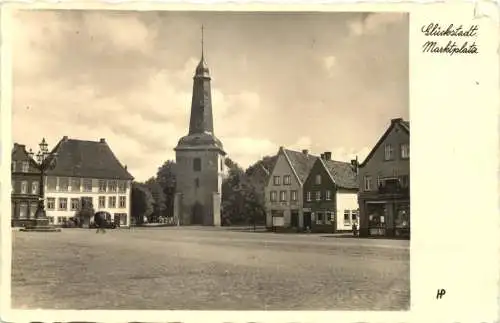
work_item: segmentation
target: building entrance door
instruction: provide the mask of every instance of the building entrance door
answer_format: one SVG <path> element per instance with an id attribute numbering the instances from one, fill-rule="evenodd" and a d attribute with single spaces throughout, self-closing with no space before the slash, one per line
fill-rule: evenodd
<path id="1" fill-rule="evenodd" d="M 193 205 L 192 210 L 192 224 L 201 225 L 205 224 L 204 223 L 203 218 L 204 210 L 203 205 L 199 204 L 201 203 L 197 203 Z"/>
<path id="2" fill-rule="evenodd" d="M 308 229 L 307 228 L 311 229 L 312 225 L 311 216 L 311 212 L 304 212 L 303 219 L 303 225 L 304 229 Z"/>
<path id="3" fill-rule="evenodd" d="M 299 226 L 299 212 L 296 210 L 292 210 L 291 213 L 291 227 L 293 227 L 295 228 Z"/>

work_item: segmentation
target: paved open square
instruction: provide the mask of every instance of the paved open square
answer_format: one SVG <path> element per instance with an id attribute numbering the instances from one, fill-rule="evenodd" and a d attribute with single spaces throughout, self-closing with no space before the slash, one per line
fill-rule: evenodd
<path id="1" fill-rule="evenodd" d="M 362 239 L 325 235 L 301 234 L 277 234 L 261 232 L 239 232 L 227 229 L 207 228 L 171 228 L 141 228 L 109 230 L 104 234 L 96 234 L 95 230 L 67 229 L 59 233 L 34 233 L 13 231 L 12 280 L 12 307 L 18 309 L 92 309 L 219 310 L 408 310 L 410 301 L 409 241 Z"/>

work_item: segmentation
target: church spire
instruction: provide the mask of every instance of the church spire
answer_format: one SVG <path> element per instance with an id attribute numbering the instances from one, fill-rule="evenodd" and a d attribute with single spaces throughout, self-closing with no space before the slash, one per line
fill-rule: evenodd
<path id="1" fill-rule="evenodd" d="M 209 69 L 204 57 L 204 27 L 202 24 L 201 29 L 201 58 L 199 63 L 196 69 L 195 75 L 195 79 L 197 77 L 206 78 L 210 78 Z"/>
<path id="2" fill-rule="evenodd" d="M 210 78 L 209 70 L 204 58 L 204 28 L 202 25 L 201 30 L 201 58 L 199 64 L 197 65 L 193 83 L 193 88 L 191 108 L 191 113 L 189 135 L 194 134 L 207 133 L 211 135 L 214 135 L 212 110 Z"/>
<path id="3" fill-rule="evenodd" d="M 204 55 L 204 27 L 202 24 L 201 29 L 201 57 L 203 61 Z"/>

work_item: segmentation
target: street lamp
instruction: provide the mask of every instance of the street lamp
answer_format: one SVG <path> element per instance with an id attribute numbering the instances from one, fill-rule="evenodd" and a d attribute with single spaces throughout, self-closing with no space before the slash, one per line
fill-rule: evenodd
<path id="1" fill-rule="evenodd" d="M 44 137 L 42 141 L 39 145 L 40 149 L 37 155 L 37 159 L 39 166 L 41 179 L 39 187 L 39 200 L 37 210 L 35 214 L 35 226 L 48 226 L 49 222 L 45 212 L 44 203 L 45 198 L 44 193 L 44 180 L 47 171 L 52 170 L 56 166 L 57 160 L 57 153 L 55 152 L 51 154 L 48 151 L 48 145 Z M 33 153 L 30 151 L 31 155 Z"/>

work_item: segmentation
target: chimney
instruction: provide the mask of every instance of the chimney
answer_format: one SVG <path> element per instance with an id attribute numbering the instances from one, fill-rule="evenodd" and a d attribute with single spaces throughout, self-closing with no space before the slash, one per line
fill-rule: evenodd
<path id="1" fill-rule="evenodd" d="M 355 173 L 358 173 L 358 169 L 359 165 L 358 162 L 357 157 L 356 155 L 356 159 L 352 159 L 351 161 L 351 165 Z"/>
<path id="2" fill-rule="evenodd" d="M 68 136 L 63 136 L 63 141 L 67 141 L 69 139 Z"/>
<path id="3" fill-rule="evenodd" d="M 325 154 L 323 153 L 324 154 L 320 154 L 320 158 L 323 160 L 325 160 Z"/>
<path id="4" fill-rule="evenodd" d="M 127 170 L 127 165 L 124 165 L 124 169 Z"/>
<path id="5" fill-rule="evenodd" d="M 302 153 L 307 156 L 309 152 L 309 150 L 308 149 L 304 149 L 303 148 Z"/>
<path id="6" fill-rule="evenodd" d="M 395 123 L 403 121 L 403 119 L 401 118 L 393 118 L 395 119 L 391 119 L 391 123 Z"/>
<path id="7" fill-rule="evenodd" d="M 102 138 L 98 141 L 101 143 L 105 143 L 106 142 L 105 139 L 106 138 Z"/>
<path id="8" fill-rule="evenodd" d="M 331 152 L 324 152 L 324 155 L 323 153 L 325 160 L 331 160 Z"/>

